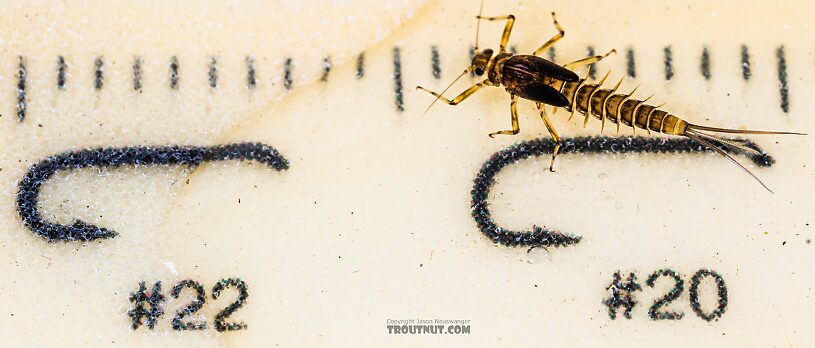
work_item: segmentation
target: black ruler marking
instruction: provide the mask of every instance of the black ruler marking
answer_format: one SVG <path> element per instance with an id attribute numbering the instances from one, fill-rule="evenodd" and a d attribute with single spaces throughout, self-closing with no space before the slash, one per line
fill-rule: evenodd
<path id="1" fill-rule="evenodd" d="M 217 58 L 215 57 L 211 57 L 208 72 L 208 78 L 209 86 L 214 89 L 218 89 L 218 79 Z"/>
<path id="2" fill-rule="evenodd" d="M 751 65 L 749 49 L 746 45 L 741 45 L 741 60 L 742 76 L 745 81 L 750 80 L 752 74 L 751 69 Z"/>
<path id="3" fill-rule="evenodd" d="M 789 113 L 789 88 L 787 80 L 787 64 L 786 62 L 785 47 L 781 46 L 776 50 L 777 62 L 778 78 L 779 82 L 780 104 L 781 108 L 784 113 Z"/>
<path id="4" fill-rule="evenodd" d="M 179 90 L 179 73 L 180 65 L 177 56 L 172 56 L 170 60 L 170 66 L 169 64 L 170 74 L 170 88 L 174 90 Z"/>
<path id="5" fill-rule="evenodd" d="M 671 46 L 664 47 L 664 72 L 666 81 L 671 81 L 674 75 L 673 60 L 673 55 Z"/>
<path id="6" fill-rule="evenodd" d="M 331 60 L 330 56 L 328 56 L 323 59 L 323 73 L 320 79 L 320 81 L 324 82 L 328 82 L 328 77 L 330 73 L 332 66 Z"/>
<path id="7" fill-rule="evenodd" d="M 401 51 L 399 47 L 393 47 L 393 67 L 394 65 L 393 77 L 395 92 L 395 102 L 397 111 L 402 112 L 405 110 L 404 106 L 404 102 L 402 74 Z"/>
<path id="8" fill-rule="evenodd" d="M 629 47 L 626 52 L 627 74 L 628 76 L 632 78 L 636 78 L 636 71 L 635 52 L 633 48 L 634 47 Z"/>
<path id="9" fill-rule="evenodd" d="M 133 86 L 134 90 L 138 92 L 142 92 L 142 71 L 143 59 L 137 55 L 134 59 L 133 70 Z"/>
<path id="10" fill-rule="evenodd" d="M 365 75 L 365 56 L 364 52 L 358 55 L 356 65 L 356 75 L 357 79 L 362 79 Z"/>
<path id="11" fill-rule="evenodd" d="M 250 56 L 246 56 L 245 60 L 247 68 L 247 88 L 251 90 L 255 88 L 257 84 L 256 75 L 256 71 L 254 62 L 254 58 Z"/>
<path id="12" fill-rule="evenodd" d="M 710 80 L 712 75 L 711 74 L 711 61 L 709 48 L 704 45 L 701 57 L 700 67 L 701 73 L 705 80 Z"/>
<path id="13" fill-rule="evenodd" d="M 293 86 L 292 68 L 293 62 L 292 58 L 288 58 L 285 60 L 284 67 L 284 86 L 286 90 L 291 90 Z"/>
<path id="14" fill-rule="evenodd" d="M 95 66 L 94 75 L 94 89 L 98 91 L 102 89 L 104 85 L 104 64 L 103 60 L 101 56 L 100 56 L 95 59 L 94 66 Z"/>
<path id="15" fill-rule="evenodd" d="M 64 90 L 66 86 L 66 76 L 67 64 L 64 57 L 60 54 L 57 61 L 57 88 L 60 90 Z"/>
<path id="16" fill-rule="evenodd" d="M 588 67 L 588 77 L 593 80 L 596 79 L 596 68 L 594 64 L 590 64 Z M 587 53 L 588 57 L 596 56 L 595 55 L 595 51 L 594 47 L 588 45 L 587 49 Z"/>
<path id="17" fill-rule="evenodd" d="M 440 54 L 437 45 L 432 45 L 431 48 L 431 58 L 432 74 L 434 78 L 438 80 L 441 79 L 441 71 Z"/>
<path id="18" fill-rule="evenodd" d="M 27 110 L 26 91 L 26 83 L 27 73 L 25 63 L 25 58 L 19 55 L 18 60 L 17 83 L 17 111 L 18 121 L 21 122 L 25 119 Z"/>

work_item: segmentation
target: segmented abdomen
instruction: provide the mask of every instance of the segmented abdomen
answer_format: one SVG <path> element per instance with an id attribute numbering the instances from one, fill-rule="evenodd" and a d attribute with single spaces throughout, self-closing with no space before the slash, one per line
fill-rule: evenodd
<path id="1" fill-rule="evenodd" d="M 590 111 L 591 115 L 601 120 L 604 118 L 613 123 L 619 122 L 624 125 L 672 135 L 683 135 L 687 126 L 686 122 L 652 105 L 646 105 L 645 101 L 631 98 L 625 94 L 614 94 L 613 90 L 603 88 L 595 84 L 585 84 L 585 79 L 574 82 L 566 82 L 561 90 L 570 102 L 569 111 L 573 110 L 585 115 L 589 112 L 589 99 L 591 99 Z"/>

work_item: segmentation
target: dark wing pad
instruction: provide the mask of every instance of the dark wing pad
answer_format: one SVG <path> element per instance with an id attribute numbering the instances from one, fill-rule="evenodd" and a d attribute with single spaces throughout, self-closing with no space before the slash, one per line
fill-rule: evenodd
<path id="1" fill-rule="evenodd" d="M 538 62 L 538 67 L 539 71 L 544 72 L 547 76 L 563 81 L 570 82 L 574 82 L 579 80 L 579 76 L 574 72 L 548 60 L 544 59 L 540 59 Z"/>
<path id="2" fill-rule="evenodd" d="M 536 71 L 542 76 L 568 82 L 574 82 L 579 80 L 578 75 L 572 71 L 548 60 L 536 56 L 526 55 L 517 55 L 509 59 L 505 65 L 506 66 L 521 66 L 531 71 Z"/>
<path id="3" fill-rule="evenodd" d="M 558 107 L 565 107 L 570 105 L 569 100 L 560 92 L 552 87 L 541 82 L 538 84 L 530 84 L 525 86 L 521 89 L 512 92 L 523 98 L 539 102 Z"/>

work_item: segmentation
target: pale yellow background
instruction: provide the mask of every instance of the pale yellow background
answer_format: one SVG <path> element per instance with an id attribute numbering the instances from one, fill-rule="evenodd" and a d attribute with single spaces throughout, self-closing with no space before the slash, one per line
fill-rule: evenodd
<path id="1" fill-rule="evenodd" d="M 520 140 L 544 136 L 544 128 L 529 103 L 521 103 L 521 135 L 490 140 L 485 134 L 509 127 L 508 96 L 497 88 L 481 92 L 457 108 L 441 105 L 421 116 L 432 97 L 412 90 L 417 83 L 439 90 L 466 66 L 474 32 L 476 1 L 364 1 L 233 2 L 179 1 L 171 2 L 3 2 L 0 6 L 0 140 L 4 150 L 0 152 L 0 271 L 0 334 L 4 345 L 231 346 L 416 346 L 813 346 L 813 278 L 813 161 L 812 137 L 755 137 L 756 141 L 778 160 L 770 170 L 751 167 L 777 194 L 771 195 L 718 156 L 561 156 L 554 174 L 544 169 L 549 159 L 525 161 L 500 173 L 490 202 L 497 222 L 517 230 L 537 224 L 585 236 L 578 246 L 529 252 L 491 244 L 478 230 L 470 216 L 470 187 L 480 165 L 494 152 Z M 805 1 L 633 1 L 487 1 L 485 15 L 515 14 L 518 18 L 512 41 L 522 53 L 531 51 L 555 33 L 548 12 L 556 10 L 568 36 L 557 46 L 558 63 L 580 58 L 589 44 L 599 51 L 636 47 L 638 80 L 624 83 L 625 91 L 642 82 L 641 97 L 654 92 L 670 111 L 691 121 L 713 125 L 813 132 L 813 6 Z M 45 217 L 64 223 L 77 218 L 121 232 L 116 239 L 85 243 L 49 243 L 25 229 L 13 206 L 18 181 L 32 164 L 52 154 L 86 147 L 179 144 L 211 145 L 249 140 L 273 145 L 292 162 L 290 170 L 278 173 L 255 163 L 221 162 L 192 169 L 175 167 L 98 169 L 61 173 L 43 188 L 41 207 Z M 667 267 L 678 270 L 686 281 L 701 267 L 722 273 L 729 290 L 730 307 L 719 322 L 706 323 L 690 312 L 687 290 L 669 309 L 686 312 L 683 320 L 652 322 L 645 313 L 652 300 L 668 291 L 667 280 L 640 294 L 633 320 L 610 321 L 601 302 L 614 270 L 636 271 L 642 281 L 654 270 Z M 249 302 L 231 317 L 249 324 L 247 331 L 218 333 L 211 327 L 214 315 L 236 296 L 231 290 L 199 311 L 211 328 L 203 332 L 175 332 L 169 327 L 173 314 L 190 299 L 168 300 L 156 330 L 130 330 L 128 294 L 142 281 L 163 281 L 165 294 L 179 279 L 192 278 L 205 285 L 208 297 L 216 280 L 235 276 L 248 282 Z M 385 320 L 413 318 L 471 319 L 470 336 L 388 336 Z M 791 107 L 788 115 L 779 111 L 775 50 L 784 44 L 790 73 Z M 24 123 L 16 122 L 16 68 L 18 55 L 26 56 L 30 107 Z M 406 111 L 398 114 L 393 102 L 392 47 L 401 47 Z M 597 122 L 584 129 L 559 114 L 555 123 L 563 136 L 598 134 Z M 133 92 L 131 65 L 135 54 L 144 58 L 144 93 Z M 255 56 L 259 82 L 255 92 L 245 89 L 245 55 Z M 662 49 L 672 45 L 676 77 L 669 85 L 663 82 Z M 57 55 L 64 55 L 69 64 L 67 91 L 58 91 L 55 84 Z M 742 43 L 752 51 L 753 78 L 743 82 L 738 54 Z M 173 54 L 181 61 L 181 88 L 169 90 L 167 64 Z M 597 65 L 617 80 L 625 71 L 624 53 Z M 706 82 L 699 72 L 699 57 L 705 44 L 711 49 L 713 79 Z M 104 89 L 92 89 L 93 61 L 99 55 L 106 61 Z M 443 76 L 438 82 L 430 74 L 430 45 L 440 47 Z M 497 46 L 501 23 L 482 25 L 482 46 Z M 214 91 L 205 82 L 211 56 L 218 57 L 220 86 Z M 283 89 L 283 61 L 294 59 L 294 90 Z M 327 83 L 318 82 L 323 57 L 330 55 L 335 65 Z M 366 53 L 366 78 L 355 78 L 356 55 Z M 709 297 L 713 290 L 707 282 L 700 290 Z"/>

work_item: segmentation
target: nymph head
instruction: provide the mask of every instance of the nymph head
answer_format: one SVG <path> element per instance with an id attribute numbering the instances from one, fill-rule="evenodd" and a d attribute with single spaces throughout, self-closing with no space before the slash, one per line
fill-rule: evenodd
<path id="1" fill-rule="evenodd" d="M 476 75 L 481 76 L 486 72 L 487 66 L 493 54 L 493 49 L 485 49 L 482 51 L 476 52 L 472 60 L 471 65 L 471 69 Z"/>

